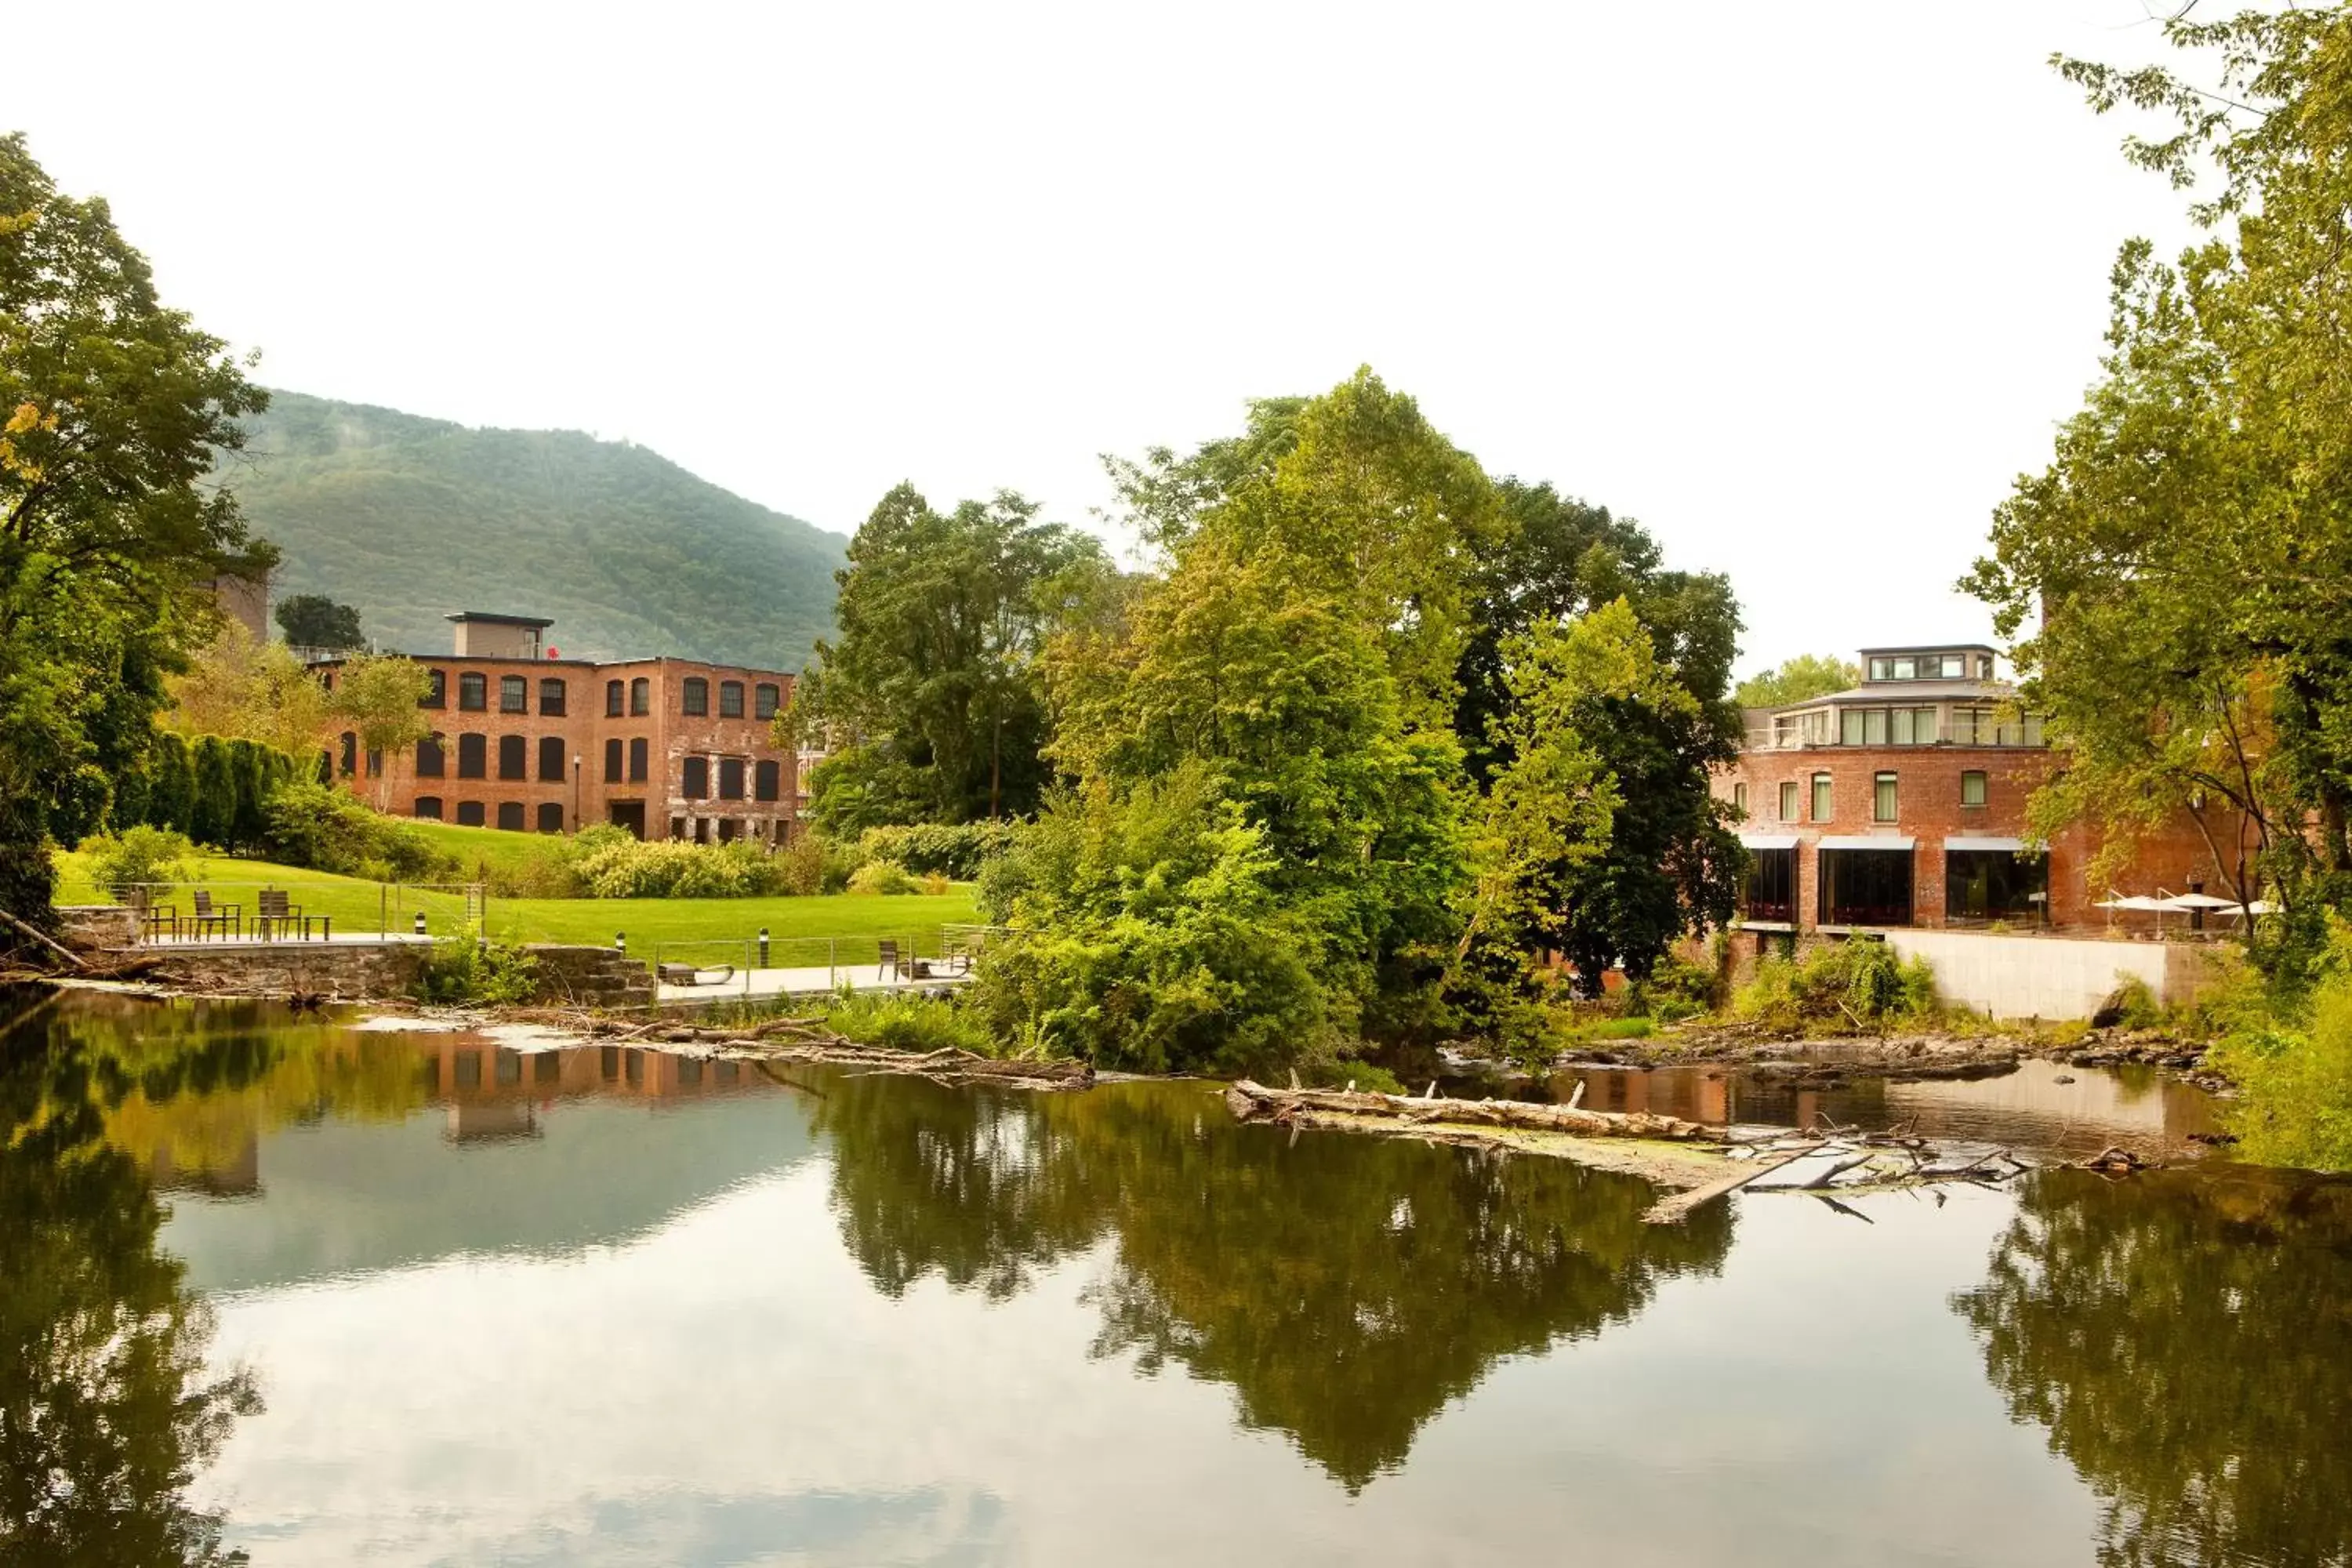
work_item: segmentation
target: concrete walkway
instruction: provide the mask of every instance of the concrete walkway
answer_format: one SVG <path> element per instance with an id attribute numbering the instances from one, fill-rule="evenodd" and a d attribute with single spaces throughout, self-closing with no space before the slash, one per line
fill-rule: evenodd
<path id="1" fill-rule="evenodd" d="M 740 969 L 720 983 L 692 985 L 661 984 L 656 987 L 657 1001 L 664 1003 L 827 994 L 846 986 L 857 992 L 902 991 L 929 992 L 967 984 L 967 975 L 938 973 L 918 979 L 882 972 L 877 964 Z"/>

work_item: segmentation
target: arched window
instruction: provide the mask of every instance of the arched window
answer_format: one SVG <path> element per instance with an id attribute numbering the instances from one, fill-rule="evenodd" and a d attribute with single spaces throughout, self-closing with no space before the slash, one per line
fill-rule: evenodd
<path id="1" fill-rule="evenodd" d="M 681 795 L 687 799 L 707 798 L 709 792 L 708 763 L 706 759 L 699 757 L 688 757 L 683 763 Z"/>
<path id="2" fill-rule="evenodd" d="M 347 777 L 357 772 L 358 761 L 358 742 L 356 733 L 348 730 L 340 735 L 341 758 L 340 763 L 340 772 Z"/>
<path id="3" fill-rule="evenodd" d="M 479 733 L 466 733 L 458 737 L 457 776 L 461 779 L 481 779 L 486 777 L 487 738 Z"/>
<path id="4" fill-rule="evenodd" d="M 647 678 L 640 677 L 632 679 L 630 685 L 630 713 L 634 716 L 644 716 L 650 713 L 649 681 Z"/>
<path id="5" fill-rule="evenodd" d="M 643 736 L 629 741 L 628 780 L 633 783 L 646 783 L 648 777 L 648 742 Z"/>
<path id="6" fill-rule="evenodd" d="M 719 761 L 718 795 L 720 799 L 740 800 L 744 797 L 745 773 L 744 760 L 738 758 L 724 758 Z"/>
<path id="7" fill-rule="evenodd" d="M 610 717 L 621 717 L 624 712 L 624 681 L 615 679 L 607 681 L 605 689 L 605 716 Z"/>
<path id="8" fill-rule="evenodd" d="M 486 826 L 485 805 L 479 801 L 466 801 L 458 803 L 456 819 L 458 825 L 475 826 Z"/>
<path id="9" fill-rule="evenodd" d="M 727 680 L 721 682 L 719 688 L 719 717 L 738 720 L 743 717 L 744 689 L 741 681 Z"/>
<path id="10" fill-rule="evenodd" d="M 435 734 L 422 738 L 416 742 L 415 759 L 415 772 L 418 778 L 439 778 L 444 776 L 446 763 L 441 736 Z"/>
<path id="11" fill-rule="evenodd" d="M 440 821 L 443 815 L 443 803 L 439 796 L 421 795 L 415 798 L 412 814 L 418 819 Z"/>
<path id="12" fill-rule="evenodd" d="M 445 709 L 446 704 L 446 672 L 439 668 L 430 668 L 428 672 L 430 684 L 426 695 L 420 700 L 420 707 L 435 709 Z"/>
<path id="13" fill-rule="evenodd" d="M 764 721 L 774 719 L 780 708 L 780 688 L 776 683 L 763 682 L 756 686 L 754 717 Z"/>
<path id="14" fill-rule="evenodd" d="M 459 679 L 459 709 L 467 711 L 482 711 L 487 710 L 487 677 L 479 672 L 461 672 Z"/>
<path id="15" fill-rule="evenodd" d="M 503 780 L 521 780 L 527 776 L 528 746 L 524 736 L 509 734 L 499 738 L 499 777 Z"/>
<path id="16" fill-rule="evenodd" d="M 538 775 L 541 782 L 562 782 L 565 776 L 565 744 L 562 736 L 545 736 L 539 741 Z"/>
<path id="17" fill-rule="evenodd" d="M 757 763 L 754 772 L 754 794 L 757 800 L 763 802 L 774 802 L 780 798 L 780 763 L 773 760 L 763 760 Z"/>
<path id="18" fill-rule="evenodd" d="M 682 713 L 687 716 L 707 716 L 709 711 L 709 683 L 704 678 L 687 678 L 682 683 Z"/>
<path id="19" fill-rule="evenodd" d="M 537 830 L 543 834 L 561 834 L 563 830 L 563 807 L 559 803 L 541 803 L 537 808 Z"/>
<path id="20" fill-rule="evenodd" d="M 526 812 L 524 805 L 520 802 L 509 801 L 500 803 L 498 807 L 497 826 L 501 830 L 522 831 L 526 826 Z"/>
<path id="21" fill-rule="evenodd" d="M 540 711 L 544 716 L 566 716 L 568 701 L 566 682 L 559 679 L 542 678 L 540 683 Z"/>
<path id="22" fill-rule="evenodd" d="M 604 781 L 610 784 L 622 782 L 623 777 L 624 761 L 623 741 L 616 737 L 608 739 L 605 743 L 604 757 Z"/>

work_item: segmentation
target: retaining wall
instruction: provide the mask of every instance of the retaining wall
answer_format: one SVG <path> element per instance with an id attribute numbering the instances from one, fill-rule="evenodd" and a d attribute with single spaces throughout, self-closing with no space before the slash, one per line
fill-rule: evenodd
<path id="1" fill-rule="evenodd" d="M 1969 931 L 1889 929 L 1884 937 L 1902 958 L 1924 957 L 1936 973 L 1939 995 L 1948 1003 L 2007 1018 L 2088 1019 L 2126 975 L 2139 978 L 2166 1006 L 2187 1004 L 2213 979 L 2216 971 L 2208 950 L 2190 944 L 2061 937 L 1999 935 Z"/>

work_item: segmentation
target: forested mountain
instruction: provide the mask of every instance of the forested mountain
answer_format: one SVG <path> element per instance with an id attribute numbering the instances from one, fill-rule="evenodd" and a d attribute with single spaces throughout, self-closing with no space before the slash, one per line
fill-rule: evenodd
<path id="1" fill-rule="evenodd" d="M 667 654 L 797 669 L 828 627 L 846 540 L 725 491 L 649 450 L 575 432 L 480 429 L 386 409 L 275 391 L 268 412 L 247 417 L 248 445 L 220 470 L 240 497 L 254 532 L 284 551 L 274 594 L 317 593 L 358 607 L 367 634 L 381 646 L 410 652 L 444 652 L 450 643 L 445 614 L 464 608 L 544 616 L 556 622 L 550 638 L 568 658 Z"/>

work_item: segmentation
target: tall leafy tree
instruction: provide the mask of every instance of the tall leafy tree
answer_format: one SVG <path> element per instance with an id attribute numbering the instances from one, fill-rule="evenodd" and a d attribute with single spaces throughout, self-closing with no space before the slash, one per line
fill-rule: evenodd
<path id="1" fill-rule="evenodd" d="M 1040 756 L 1047 726 L 1038 664 L 1045 639 L 1065 614 L 1099 593 L 1113 569 L 1092 537 L 1037 520 L 1038 506 L 1010 492 L 938 512 L 911 486 L 901 484 L 883 498 L 851 544 L 848 566 L 839 573 L 838 640 L 818 644 L 816 665 L 802 679 L 787 724 L 824 738 L 835 752 L 814 777 L 815 819 L 838 836 L 883 823 L 966 821 L 1033 811 L 1049 773 Z"/>
<path id="2" fill-rule="evenodd" d="M 26 920 L 46 920 L 54 879 L 42 839 L 53 818 L 88 820 L 90 792 L 102 798 L 110 752 L 149 734 L 161 681 L 142 679 L 193 622 L 173 614 L 175 595 L 226 566 L 257 567 L 232 493 L 204 483 L 215 452 L 242 446 L 238 418 L 267 401 L 220 342 L 159 301 L 146 259 L 117 233 L 105 202 L 63 196 L 18 136 L 0 137 L 0 908 Z"/>
<path id="3" fill-rule="evenodd" d="M 432 688 L 431 672 L 425 665 L 399 655 L 361 656 L 346 660 L 330 700 L 330 717 L 349 726 L 362 752 L 381 752 L 388 759 L 396 757 L 434 732 L 432 721 L 421 705 Z M 382 808 L 389 777 L 389 770 L 377 777 L 377 805 Z"/>
<path id="4" fill-rule="evenodd" d="M 279 601 L 273 615 L 289 646 L 341 652 L 362 647 L 366 644 L 357 608 L 315 594 L 292 595 Z"/>
<path id="5" fill-rule="evenodd" d="M 1860 681 L 1860 668 L 1836 656 L 1800 655 L 1791 657 L 1774 668 L 1756 674 L 1740 682 L 1733 692 L 1733 700 L 1742 709 L 1780 707 L 1849 689 Z"/>
<path id="6" fill-rule="evenodd" d="M 2267 879 L 2310 934 L 2320 909 L 2352 897 L 2352 15 L 2333 6 L 2200 22 L 2178 14 L 2164 31 L 2195 65 L 2125 69 L 2077 59 L 2059 62 L 2100 112 L 2127 106 L 2169 119 L 2169 133 L 2126 140 L 2131 160 L 2201 191 L 2190 213 L 2212 236 L 2165 265 L 2145 239 L 2127 242 L 2116 261 L 2105 373 L 2060 434 L 2051 467 L 2021 479 L 1995 518 L 1991 550 L 1967 584 L 1993 605 L 2003 635 L 2024 633 L 2014 657 L 2069 765 L 2038 806 L 2044 826 L 2087 815 L 2124 832 L 2188 811 L 2249 900 Z"/>

